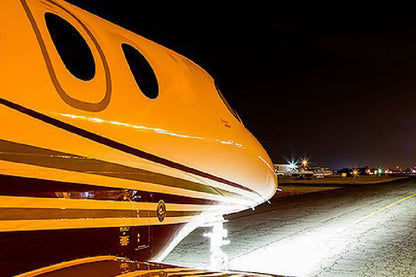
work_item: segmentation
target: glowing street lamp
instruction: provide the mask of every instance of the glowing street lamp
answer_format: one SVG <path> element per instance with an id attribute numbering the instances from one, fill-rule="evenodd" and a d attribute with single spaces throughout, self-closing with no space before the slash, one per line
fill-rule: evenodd
<path id="1" fill-rule="evenodd" d="M 307 159 L 303 159 L 302 162 L 303 167 L 307 167 L 308 165 L 308 160 Z"/>

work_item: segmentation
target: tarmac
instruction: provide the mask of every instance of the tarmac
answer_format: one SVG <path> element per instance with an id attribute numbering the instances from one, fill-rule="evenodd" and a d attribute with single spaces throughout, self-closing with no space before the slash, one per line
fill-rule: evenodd
<path id="1" fill-rule="evenodd" d="M 225 226 L 229 233 L 230 244 L 222 247 L 229 257 L 229 269 L 294 276 L 416 276 L 416 180 L 411 179 L 389 183 L 337 189 L 290 196 L 273 198 L 270 204 L 264 204 L 252 211 L 246 211 L 228 216 Z M 199 228 L 182 241 L 162 262 L 199 268 L 208 268 L 210 259 L 209 240 L 202 235 L 208 228 Z"/>

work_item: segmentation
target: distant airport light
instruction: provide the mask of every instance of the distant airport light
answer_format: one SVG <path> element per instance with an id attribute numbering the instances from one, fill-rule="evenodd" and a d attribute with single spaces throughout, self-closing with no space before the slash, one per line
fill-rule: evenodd
<path id="1" fill-rule="evenodd" d="M 305 168 L 308 164 L 308 160 L 307 159 L 303 159 L 302 162 L 302 164 Z"/>
<path id="2" fill-rule="evenodd" d="M 295 169 L 296 168 L 296 164 L 294 162 L 290 162 L 289 164 L 289 168 L 291 169 Z"/>
<path id="3" fill-rule="evenodd" d="M 358 170 L 356 169 L 354 169 L 353 172 L 352 172 L 354 177 L 358 176 Z"/>

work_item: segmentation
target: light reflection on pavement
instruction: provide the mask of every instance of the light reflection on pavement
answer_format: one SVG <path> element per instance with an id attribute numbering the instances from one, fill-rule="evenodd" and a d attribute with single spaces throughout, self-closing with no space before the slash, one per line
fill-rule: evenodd
<path id="1" fill-rule="evenodd" d="M 416 182 L 412 180 L 396 183 L 327 191 L 297 196 L 273 199 L 271 206 L 266 204 L 253 211 L 248 211 L 230 216 L 226 226 L 231 244 L 223 248 L 230 258 L 230 268 L 234 269 L 297 276 L 416 276 Z M 209 243 L 202 235 L 205 230 L 201 228 L 195 231 L 175 248 L 175 249 L 163 262 L 196 267 L 207 267 L 209 262 Z"/>

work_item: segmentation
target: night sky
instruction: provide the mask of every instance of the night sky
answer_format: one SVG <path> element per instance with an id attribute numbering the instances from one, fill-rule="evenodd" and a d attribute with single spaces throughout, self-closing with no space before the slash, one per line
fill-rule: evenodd
<path id="1" fill-rule="evenodd" d="M 240 1 L 234 6 L 214 2 L 166 3 L 159 1 L 129 1 L 71 0 L 70 2 L 167 47 L 189 58 L 207 70 L 219 83 L 223 94 L 240 115 L 246 127 L 258 138 L 275 162 L 283 162 L 288 159 L 308 156 L 312 163 L 330 166 L 334 168 L 367 166 L 374 167 L 412 167 L 416 165 L 416 7 L 379 3 L 365 6 L 361 3 L 350 1 L 344 4 L 338 1 L 325 3 L 290 1 L 262 4 L 258 0 L 245 3 Z"/>

